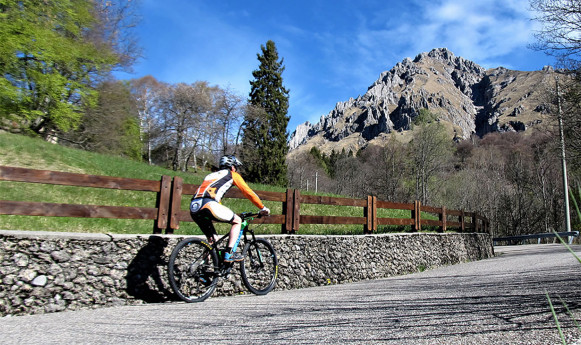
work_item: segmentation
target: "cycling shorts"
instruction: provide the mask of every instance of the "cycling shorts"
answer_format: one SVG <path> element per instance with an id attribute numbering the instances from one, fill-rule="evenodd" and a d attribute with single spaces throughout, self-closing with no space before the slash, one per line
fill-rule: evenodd
<path id="1" fill-rule="evenodd" d="M 190 206 L 190 213 L 192 218 L 198 225 L 204 234 L 209 238 L 213 236 L 216 232 L 212 222 L 214 221 L 233 224 L 232 223 L 235 217 L 235 213 L 227 207 L 222 205 L 213 199 L 209 198 L 197 198 L 192 200 Z"/>

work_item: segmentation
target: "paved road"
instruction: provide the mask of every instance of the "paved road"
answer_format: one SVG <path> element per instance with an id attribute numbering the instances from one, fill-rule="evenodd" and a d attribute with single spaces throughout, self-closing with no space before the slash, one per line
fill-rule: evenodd
<path id="1" fill-rule="evenodd" d="M 402 277 L 291 291 L 274 291 L 266 296 L 245 296 L 213 298 L 198 304 L 173 303 L 99 309 L 39 315 L 0 318 L 0 338 L 3 344 L 198 344 L 485 344 L 560 344 L 558 333 L 548 307 L 545 291 L 557 302 L 560 295 L 579 320 L 581 313 L 581 266 L 571 254 L 560 245 L 496 247 L 497 258 L 440 268 Z M 570 344 L 581 337 L 567 314 L 559 313 Z M 575 251 L 581 254 L 581 246 L 574 246 Z"/>

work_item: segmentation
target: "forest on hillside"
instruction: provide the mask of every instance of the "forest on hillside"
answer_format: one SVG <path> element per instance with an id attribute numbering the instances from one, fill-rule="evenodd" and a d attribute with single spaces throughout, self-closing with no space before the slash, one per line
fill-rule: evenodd
<path id="1" fill-rule="evenodd" d="M 448 136 L 442 125 L 435 121 L 417 126 L 412 132 L 413 140 L 408 144 L 403 144 L 396 139 L 394 133 L 385 146 L 371 145 L 357 152 L 334 151 L 329 154 L 321 153 L 316 147 L 299 154 L 291 154 L 288 161 L 289 169 L 289 180 L 292 187 L 362 198 L 368 195 L 375 195 L 381 200 L 408 203 L 418 199 L 422 204 L 437 207 L 472 210 L 484 215 L 490 220 L 495 236 L 558 231 L 564 231 L 564 205 L 560 147 L 558 134 L 549 129 L 531 132 L 491 133 L 482 138 L 476 137 L 455 143 Z M 572 158 L 569 162 L 569 182 L 573 190 L 579 190 L 579 160 Z M 579 219 L 573 219 L 575 228 L 579 230 Z"/>

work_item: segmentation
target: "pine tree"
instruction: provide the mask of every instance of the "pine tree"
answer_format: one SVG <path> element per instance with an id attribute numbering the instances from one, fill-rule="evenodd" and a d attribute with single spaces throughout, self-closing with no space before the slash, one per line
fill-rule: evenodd
<path id="1" fill-rule="evenodd" d="M 265 46 L 261 46 L 262 54 L 256 54 L 261 65 L 253 73 L 254 80 L 250 81 L 251 87 L 249 103 L 250 108 L 245 117 L 245 125 L 242 143 L 242 159 L 246 166 L 246 174 L 249 181 L 283 186 L 287 185 L 287 175 L 286 156 L 288 152 L 287 139 L 288 141 L 287 127 L 290 118 L 287 116 L 288 108 L 289 91 L 283 86 L 282 74 L 284 70 L 283 59 L 279 59 L 278 53 L 274 42 L 269 40 Z"/>

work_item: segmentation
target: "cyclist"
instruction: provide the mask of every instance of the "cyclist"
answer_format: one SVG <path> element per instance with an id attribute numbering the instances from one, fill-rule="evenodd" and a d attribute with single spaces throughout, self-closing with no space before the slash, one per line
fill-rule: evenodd
<path id="1" fill-rule="evenodd" d="M 260 199 L 246 183 L 238 172 L 238 168 L 243 164 L 233 155 L 222 156 L 219 162 L 219 170 L 206 176 L 204 180 L 193 197 L 190 206 L 190 213 L 192 218 L 203 232 L 212 245 L 217 238 L 217 234 L 212 221 L 227 223 L 231 223 L 230 235 L 227 248 L 223 258 L 225 262 L 242 261 L 243 259 L 241 253 L 236 253 L 236 249 L 240 240 L 241 234 L 241 218 L 237 215 L 229 208 L 221 204 L 221 200 L 225 193 L 234 185 L 238 187 L 246 198 L 248 198 L 255 206 L 259 208 L 261 215 L 270 215 L 270 210 L 266 208 Z"/>

